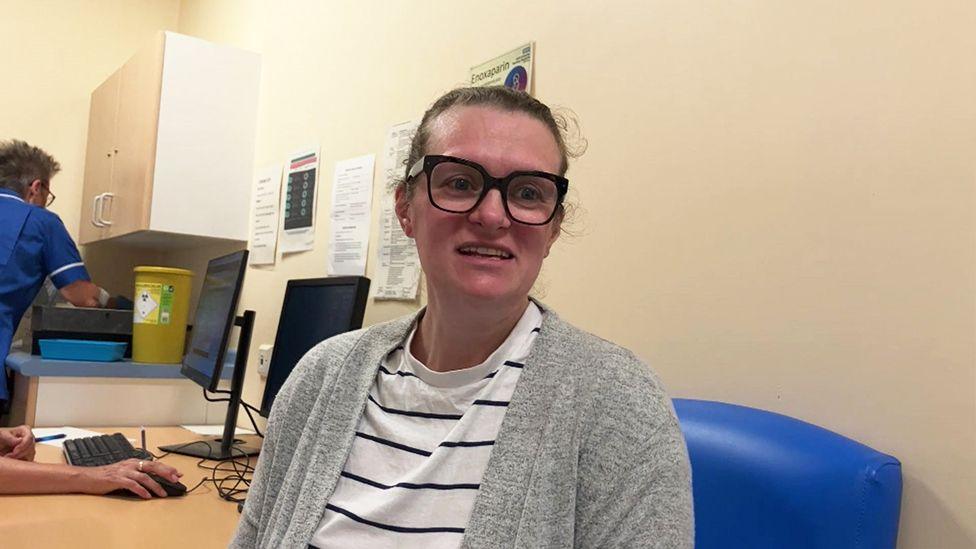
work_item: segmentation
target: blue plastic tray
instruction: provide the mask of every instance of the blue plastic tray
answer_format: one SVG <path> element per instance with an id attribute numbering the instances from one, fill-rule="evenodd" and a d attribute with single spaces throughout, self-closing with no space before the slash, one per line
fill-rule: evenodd
<path id="1" fill-rule="evenodd" d="M 58 339 L 40 339 L 39 344 L 42 358 L 50 359 L 111 362 L 121 360 L 128 344 L 123 342 Z"/>

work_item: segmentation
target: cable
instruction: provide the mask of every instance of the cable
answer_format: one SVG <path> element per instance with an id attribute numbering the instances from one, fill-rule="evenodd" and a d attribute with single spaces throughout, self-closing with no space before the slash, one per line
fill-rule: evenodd
<path id="1" fill-rule="evenodd" d="M 208 396 L 208 391 L 206 388 L 202 388 L 203 395 L 205 399 L 209 402 L 229 402 L 230 400 L 229 398 L 225 398 L 221 399 L 219 398 L 215 399 Z M 228 391 L 213 391 L 214 393 L 225 394 L 223 393 L 229 394 L 231 393 Z"/>
<path id="2" fill-rule="evenodd" d="M 232 447 L 240 452 L 245 461 L 242 465 L 235 456 L 226 460 L 220 460 L 220 464 L 224 464 L 228 463 L 232 465 L 233 471 L 228 471 L 218 466 L 211 468 L 211 480 L 214 484 L 220 497 L 225 500 L 237 503 L 243 503 L 244 497 L 236 497 L 242 494 L 246 495 L 251 481 L 253 477 L 254 468 L 250 464 L 250 458 L 241 449 Z M 217 471 L 223 472 L 234 473 L 217 479 Z M 228 489 L 225 484 L 232 481 L 235 483 Z M 239 488 L 242 484 L 247 488 Z M 203 466 L 201 461 L 197 466 Z M 240 469 L 241 465 L 244 469 Z"/>
<path id="3" fill-rule="evenodd" d="M 251 413 L 250 407 L 245 405 L 244 409 L 252 424 L 252 425 L 258 437 L 264 438 L 264 436 L 258 428 L 256 422 Z"/>
<path id="4" fill-rule="evenodd" d="M 255 432 L 261 439 L 265 437 L 258 427 L 253 415 L 251 414 L 251 410 L 260 414 L 260 410 L 244 401 L 241 399 L 239 404 L 242 404 Z M 209 402 L 230 402 L 231 399 L 210 398 L 207 393 L 207 389 L 203 387 L 203 397 Z M 216 394 L 231 394 L 230 391 L 217 390 L 215 391 L 210 391 Z"/>
<path id="5" fill-rule="evenodd" d="M 208 389 L 204 388 L 204 395 L 205 399 L 211 402 L 227 402 L 231 399 L 212 399 L 206 395 Z M 241 399 L 240 403 L 247 408 L 251 409 L 252 411 L 260 413 L 260 410 L 254 406 L 242 400 Z M 233 393 L 231 391 L 221 390 L 215 390 L 213 391 L 209 391 L 215 394 L 225 394 L 230 395 Z"/>
<path id="6" fill-rule="evenodd" d="M 207 482 L 213 483 L 220 498 L 235 503 L 242 503 L 247 492 L 253 477 L 255 467 L 251 465 L 251 459 L 242 449 L 232 446 L 230 450 L 240 452 L 241 456 L 234 456 L 223 459 L 218 459 L 210 457 L 201 458 L 197 463 L 197 467 L 211 471 L 210 478 L 205 477 L 185 493 L 189 494 Z M 175 450 L 181 449 L 205 441 L 195 441 L 178 446 Z M 158 460 L 174 452 L 166 452 L 159 456 L 154 456 Z M 216 461 L 216 465 L 212 466 L 204 465 L 208 461 Z M 219 478 L 218 473 L 227 473 Z M 243 458 L 243 463 L 239 460 Z M 230 483 L 234 484 L 228 487 Z"/>
<path id="7" fill-rule="evenodd" d="M 255 412 L 260 413 L 260 410 L 252 405 L 251 405 L 247 403 L 242 400 L 241 404 L 245 406 L 245 408 L 252 410 Z"/>

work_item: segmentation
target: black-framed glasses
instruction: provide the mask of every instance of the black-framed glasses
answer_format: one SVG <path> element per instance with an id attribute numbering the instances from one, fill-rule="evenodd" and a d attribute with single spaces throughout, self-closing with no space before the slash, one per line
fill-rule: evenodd
<path id="1" fill-rule="evenodd" d="M 55 193 L 51 192 L 49 184 L 50 183 L 42 182 L 41 185 L 45 190 L 47 194 L 46 202 L 45 207 L 50 207 L 56 199 Z"/>
<path id="2" fill-rule="evenodd" d="M 427 176 L 427 194 L 432 205 L 443 211 L 462 214 L 474 211 L 491 189 L 498 188 L 504 209 L 511 220 L 528 225 L 545 225 L 553 219 L 568 190 L 568 178 L 542 171 L 515 171 L 500 179 L 492 176 L 479 164 L 465 159 L 441 155 L 426 155 L 417 161 L 408 171 L 408 180 L 415 178 L 422 172 Z"/>

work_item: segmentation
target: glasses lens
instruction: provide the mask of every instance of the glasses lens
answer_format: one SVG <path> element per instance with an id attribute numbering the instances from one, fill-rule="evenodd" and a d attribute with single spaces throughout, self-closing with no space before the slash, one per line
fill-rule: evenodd
<path id="1" fill-rule="evenodd" d="M 431 198 L 435 206 L 449 211 L 461 213 L 470 210 L 476 204 L 484 186 L 483 176 L 475 168 L 454 162 L 441 162 L 433 168 L 429 182 Z"/>
<path id="2" fill-rule="evenodd" d="M 558 197 L 558 190 L 555 182 L 546 178 L 533 176 L 520 176 L 511 180 L 508 188 L 507 199 L 509 210 L 513 218 L 521 222 L 531 224 L 545 223 L 551 216 L 557 207 Z"/>

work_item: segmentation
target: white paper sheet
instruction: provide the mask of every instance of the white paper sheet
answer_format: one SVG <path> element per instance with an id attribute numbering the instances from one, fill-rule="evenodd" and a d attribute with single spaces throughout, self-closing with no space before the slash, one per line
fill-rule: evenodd
<path id="1" fill-rule="evenodd" d="M 59 434 L 67 434 L 65 438 L 41 442 L 38 444 L 43 444 L 63 448 L 63 444 L 65 440 L 83 438 L 103 435 L 104 433 L 96 432 L 72 427 L 64 426 L 66 427 L 34 428 L 31 431 L 36 439 L 41 437 Z"/>
<path id="2" fill-rule="evenodd" d="M 278 230 L 281 181 L 281 164 L 267 167 L 259 172 L 256 177 L 254 189 L 252 193 L 253 201 L 253 214 L 251 230 L 249 264 L 254 265 L 274 265 L 276 258 L 276 250 Z"/>
<path id="3" fill-rule="evenodd" d="M 199 435 L 212 436 L 218 436 L 223 434 L 224 425 L 181 425 L 181 427 Z M 254 431 L 235 426 L 235 435 L 252 435 L 256 433 Z"/>
<path id="4" fill-rule="evenodd" d="M 328 261 L 328 274 L 365 276 L 369 236 L 374 163 L 374 155 L 366 155 L 336 163 L 332 192 L 331 216 Z"/>
<path id="5" fill-rule="evenodd" d="M 414 242 L 404 234 L 395 214 L 394 205 L 394 196 L 390 190 L 398 179 L 404 176 L 406 169 L 405 163 L 409 155 L 410 144 L 419 124 L 417 121 L 407 121 L 391 127 L 387 137 L 384 158 L 384 184 L 387 191 L 384 195 L 380 218 L 380 229 L 376 273 L 376 299 L 405 300 L 414 301 L 417 296 L 420 268 L 419 260 Z"/>
<path id="6" fill-rule="evenodd" d="M 282 226 L 281 249 L 283 253 L 307 251 L 313 249 L 314 241 L 319 165 L 319 147 L 315 146 L 298 152 L 292 155 L 288 163 L 287 173 L 281 206 L 283 222 Z"/>

